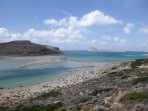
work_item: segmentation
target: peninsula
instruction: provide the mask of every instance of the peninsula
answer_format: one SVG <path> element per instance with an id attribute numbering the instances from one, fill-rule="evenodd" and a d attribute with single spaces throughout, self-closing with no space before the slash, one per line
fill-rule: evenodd
<path id="1" fill-rule="evenodd" d="M 60 48 L 56 47 L 44 45 L 32 43 L 31 41 L 25 40 L 20 40 L 22 41 L 18 40 L 20 41 L 13 41 L 5 43 L 0 43 L 0 55 L 3 56 L 37 56 L 44 55 L 55 54 L 59 54 L 63 53 L 58 49 Z"/>

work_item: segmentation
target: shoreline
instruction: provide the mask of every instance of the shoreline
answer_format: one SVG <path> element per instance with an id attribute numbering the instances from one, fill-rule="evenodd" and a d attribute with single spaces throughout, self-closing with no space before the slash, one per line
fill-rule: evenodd
<path id="1" fill-rule="evenodd" d="M 26 86 L 14 88 L 4 89 L 0 89 L 0 104 L 4 103 L 8 103 L 8 105 L 10 101 L 13 101 L 13 103 L 23 101 L 23 100 L 31 98 L 36 96 L 44 92 L 49 92 L 47 91 L 63 87 L 67 87 L 75 84 L 84 82 L 88 80 L 97 78 L 103 76 L 103 72 L 112 68 L 112 67 L 116 67 L 123 62 L 109 62 L 101 63 L 101 62 L 96 65 L 96 66 L 89 68 L 80 69 L 75 71 L 70 72 L 72 73 L 65 74 L 61 76 L 59 76 L 53 80 L 46 82 L 33 85 L 29 86 Z"/>

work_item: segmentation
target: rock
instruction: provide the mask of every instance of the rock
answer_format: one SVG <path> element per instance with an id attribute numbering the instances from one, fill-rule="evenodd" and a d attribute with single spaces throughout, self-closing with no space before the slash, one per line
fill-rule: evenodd
<path id="1" fill-rule="evenodd" d="M 81 111 L 91 111 L 92 107 L 93 106 L 88 105 L 84 105 L 81 107 Z"/>
<path id="2" fill-rule="evenodd" d="M 108 104 L 111 98 L 112 97 L 105 97 L 104 102 L 106 104 Z"/>
<path id="3" fill-rule="evenodd" d="M 125 111 L 125 110 L 122 106 L 122 105 L 118 103 L 114 103 L 111 107 L 112 110 L 115 111 Z"/>
<path id="4" fill-rule="evenodd" d="M 148 110 L 148 106 L 144 106 L 143 104 L 136 104 L 133 109 L 133 111 L 147 111 Z"/>
<path id="5" fill-rule="evenodd" d="M 80 96 L 84 96 L 84 93 L 82 92 L 80 92 Z"/>
<path id="6" fill-rule="evenodd" d="M 5 43 L 0 43 L 0 55 L 5 56 L 34 56 L 43 55 L 56 54 L 63 53 L 58 49 L 60 48 L 45 45 L 37 44 L 31 42 L 29 41 L 24 40 L 20 41 L 13 41 Z"/>
<path id="7" fill-rule="evenodd" d="M 108 108 L 107 108 L 103 106 L 96 106 L 91 110 L 94 111 L 109 111 Z"/>
<path id="8" fill-rule="evenodd" d="M 66 110 L 67 111 L 77 111 L 78 109 L 77 105 L 71 105 L 67 107 Z"/>
<path id="9" fill-rule="evenodd" d="M 98 97 L 102 94 L 100 94 L 98 92 L 97 97 Z"/>

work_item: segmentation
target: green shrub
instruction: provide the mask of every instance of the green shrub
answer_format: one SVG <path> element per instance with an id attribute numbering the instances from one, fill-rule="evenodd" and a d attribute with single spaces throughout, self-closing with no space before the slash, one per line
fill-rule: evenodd
<path id="1" fill-rule="evenodd" d="M 132 70 L 133 68 L 137 68 L 137 67 L 142 65 L 142 62 L 139 60 L 135 60 L 137 61 L 134 61 L 131 65 Z"/>
<path id="2" fill-rule="evenodd" d="M 81 100 L 80 98 L 80 103 L 84 103 L 90 100 L 89 98 L 82 98 Z"/>
<path id="3" fill-rule="evenodd" d="M 0 106 L 0 111 L 3 111 L 9 109 L 8 107 L 4 106 Z"/>
<path id="4" fill-rule="evenodd" d="M 114 70 L 118 68 L 116 67 L 112 67 L 111 71 L 112 70 Z"/>
<path id="5" fill-rule="evenodd" d="M 121 73 L 119 73 L 114 76 L 123 76 L 125 74 Z"/>
<path id="6" fill-rule="evenodd" d="M 135 79 L 133 79 L 133 83 L 134 85 L 139 83 L 148 81 L 148 76 L 142 76 L 144 77 L 139 77 Z"/>
<path id="7" fill-rule="evenodd" d="M 50 104 L 45 106 L 46 111 L 52 111 L 59 108 L 63 106 L 63 103 L 62 102 L 58 102 L 56 103 Z"/>
<path id="8" fill-rule="evenodd" d="M 141 73 L 139 76 L 141 77 L 148 76 L 148 73 Z"/>
<path id="9" fill-rule="evenodd" d="M 97 95 L 99 92 L 97 89 L 95 90 L 88 95 L 96 96 L 97 96 Z"/>
<path id="10" fill-rule="evenodd" d="M 125 69 L 121 71 L 124 72 L 125 72 L 125 73 L 133 71 L 133 69 Z"/>
<path id="11" fill-rule="evenodd" d="M 109 74 L 113 75 L 118 73 L 117 72 L 112 72 Z"/>
<path id="12" fill-rule="evenodd" d="M 148 99 L 148 93 L 146 92 L 131 92 L 133 93 L 129 93 L 126 98 L 130 100 L 139 100 Z"/>
<path id="13" fill-rule="evenodd" d="M 110 75 L 113 76 L 122 76 L 123 74 L 124 73 L 116 72 L 111 72 Z"/>
<path id="14" fill-rule="evenodd" d="M 96 89 L 91 93 L 88 95 L 97 96 L 98 93 L 102 93 L 103 91 L 107 92 L 113 89 L 111 88 L 108 88 L 104 89 Z"/>
<path id="15" fill-rule="evenodd" d="M 126 79 L 130 76 L 124 75 L 120 78 L 122 79 Z"/>
<path id="16" fill-rule="evenodd" d="M 55 97 L 61 94 L 60 92 L 56 91 L 52 91 L 54 90 L 51 91 L 46 93 L 42 93 L 42 94 L 32 99 L 34 100 L 38 99 L 42 99 L 43 98 L 44 99 L 52 97 Z"/>
<path id="17" fill-rule="evenodd" d="M 15 111 L 54 111 L 54 110 L 59 108 L 63 106 L 63 103 L 61 102 L 56 102 L 58 103 L 54 103 L 43 106 L 44 105 L 35 105 L 31 107 L 28 107 L 15 109 Z"/>

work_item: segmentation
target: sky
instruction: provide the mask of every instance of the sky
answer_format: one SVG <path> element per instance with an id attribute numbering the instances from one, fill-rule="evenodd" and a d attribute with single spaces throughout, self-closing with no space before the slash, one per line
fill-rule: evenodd
<path id="1" fill-rule="evenodd" d="M 95 47 L 100 50 L 129 50 L 144 51 L 148 51 L 148 0 L 0 0 L 0 43 L 12 41 L 17 40 L 29 40 L 35 43 L 44 44 L 58 47 L 62 50 L 86 50 L 90 47 Z"/>

